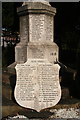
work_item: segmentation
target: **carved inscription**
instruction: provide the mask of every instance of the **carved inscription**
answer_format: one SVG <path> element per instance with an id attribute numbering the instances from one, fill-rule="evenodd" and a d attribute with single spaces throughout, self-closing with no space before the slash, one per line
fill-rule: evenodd
<path id="1" fill-rule="evenodd" d="M 31 15 L 30 15 L 29 19 L 30 17 L 30 27 L 29 31 L 30 35 L 30 41 L 32 42 L 41 41 L 46 42 L 53 41 L 53 17 L 52 16 L 40 15 L 33 15 L 35 16 Z"/>
<path id="2" fill-rule="evenodd" d="M 31 42 L 36 41 L 42 41 L 44 38 L 44 15 L 33 15 L 35 16 L 31 15 L 30 16 L 30 41 L 33 41 Z"/>
<path id="3" fill-rule="evenodd" d="M 38 110 L 38 111 L 44 108 L 53 106 L 60 100 L 61 94 L 59 82 L 59 67 L 58 65 L 54 65 L 54 67 L 52 64 L 45 60 L 39 59 L 35 59 L 33 60 L 29 60 L 24 64 L 20 64 L 16 66 L 17 76 L 17 84 L 15 90 L 15 97 L 17 101 L 21 106 L 26 107 L 27 107 Z"/>
<path id="4" fill-rule="evenodd" d="M 52 41 L 53 43 L 53 37 L 54 39 L 53 35 L 54 37 L 53 26 L 53 21 L 54 23 L 53 18 L 52 16 L 46 16 L 45 14 L 45 31 L 46 41 Z"/>

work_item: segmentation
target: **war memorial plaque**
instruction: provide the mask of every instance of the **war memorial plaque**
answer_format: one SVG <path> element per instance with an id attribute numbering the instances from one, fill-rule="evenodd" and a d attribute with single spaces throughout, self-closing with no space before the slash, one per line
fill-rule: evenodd
<path id="1" fill-rule="evenodd" d="M 15 96 L 16 100 L 18 103 L 19 104 L 24 107 L 27 108 L 36 109 L 34 110 L 40 111 L 42 109 L 46 108 L 51 107 L 57 104 L 61 97 L 61 94 L 59 82 L 59 66 L 56 64 L 54 64 L 54 65 L 49 62 L 45 59 L 29 59 L 26 63 L 22 64 L 17 64 L 16 68 L 17 76 L 17 81 L 15 91 Z"/>
<path id="2" fill-rule="evenodd" d="M 17 76 L 15 89 L 14 91 L 14 95 L 17 102 L 20 106 L 27 108 L 34 109 L 38 111 L 39 111 L 42 109 L 48 108 L 56 105 L 59 101 L 61 97 L 61 90 L 59 80 L 59 70 L 60 68 L 58 64 L 55 64 L 55 61 L 58 60 L 58 46 L 53 42 L 54 40 L 54 30 L 53 32 L 54 24 L 54 16 L 56 12 L 56 9 L 52 7 L 47 3 L 41 2 L 25 2 L 25 4 L 18 9 L 18 13 L 20 17 L 20 43 L 18 44 L 17 45 L 15 49 L 15 60 L 17 64 L 15 68 L 16 68 L 16 76 Z"/>

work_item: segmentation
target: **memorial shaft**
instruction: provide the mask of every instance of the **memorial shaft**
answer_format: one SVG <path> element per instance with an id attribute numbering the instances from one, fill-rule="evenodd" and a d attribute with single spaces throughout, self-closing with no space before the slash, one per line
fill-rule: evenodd
<path id="1" fill-rule="evenodd" d="M 26 62 L 29 57 L 33 57 L 34 59 L 34 57 L 41 58 L 41 59 L 48 58 L 49 60 L 53 59 L 54 60 L 50 62 L 54 62 L 57 58 L 58 60 L 58 46 L 53 42 L 54 40 L 54 18 L 56 11 L 56 9 L 48 5 L 44 4 L 40 2 L 26 2 L 26 4 L 25 5 L 20 7 L 17 11 L 20 18 L 20 43 L 16 46 L 15 50 L 16 52 L 15 57 L 15 61 L 18 63 L 22 63 Z M 33 50 L 37 52 L 35 53 L 31 50 L 31 46 Z M 45 52 L 47 52 L 48 53 L 46 57 Z M 31 56 L 31 54 L 36 54 L 36 56 L 34 55 Z M 37 55 L 38 53 L 38 57 Z"/>

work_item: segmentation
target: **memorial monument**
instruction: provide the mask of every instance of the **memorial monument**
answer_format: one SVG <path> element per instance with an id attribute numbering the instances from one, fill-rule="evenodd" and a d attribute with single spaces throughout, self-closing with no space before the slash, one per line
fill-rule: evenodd
<path id="1" fill-rule="evenodd" d="M 19 105 L 26 108 L 34 109 L 38 111 L 39 111 L 42 109 L 43 109 L 54 106 L 58 103 L 61 97 L 61 90 L 59 82 L 59 70 L 60 68 L 58 64 L 55 64 L 58 59 L 58 47 L 54 41 L 54 18 L 56 11 L 56 9 L 50 6 L 48 2 L 25 2 L 17 11 L 19 15 L 20 19 L 20 43 L 16 46 L 15 51 L 15 60 L 17 64 L 15 68 L 16 68 L 16 74 L 17 78 L 16 83 L 14 94 L 16 100 Z"/>

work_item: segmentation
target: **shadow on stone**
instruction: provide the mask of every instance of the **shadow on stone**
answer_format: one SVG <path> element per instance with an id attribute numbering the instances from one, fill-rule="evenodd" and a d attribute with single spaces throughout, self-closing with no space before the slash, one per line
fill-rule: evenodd
<path id="1" fill-rule="evenodd" d="M 52 115 L 55 114 L 49 111 L 44 111 L 38 112 L 34 110 L 30 110 L 24 109 L 26 110 L 22 110 L 18 113 L 25 116 L 29 118 L 30 119 L 34 118 L 38 119 L 36 118 L 42 118 L 40 119 L 44 118 L 48 118 Z"/>

